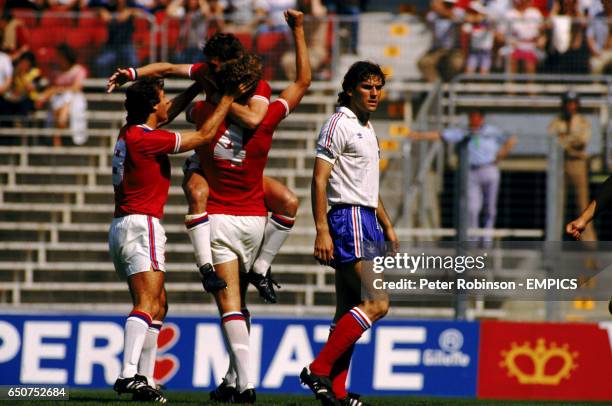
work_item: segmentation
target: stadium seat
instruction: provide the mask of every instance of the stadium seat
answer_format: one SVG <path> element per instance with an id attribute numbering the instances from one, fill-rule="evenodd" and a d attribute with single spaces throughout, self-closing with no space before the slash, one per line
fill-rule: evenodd
<path id="1" fill-rule="evenodd" d="M 37 13 L 30 9 L 23 9 L 17 8 L 19 9 L 13 9 L 12 12 L 14 17 L 19 19 L 23 21 L 27 27 L 31 29 L 38 26 L 38 18 Z"/>
<path id="2" fill-rule="evenodd" d="M 255 40 L 255 51 L 258 55 L 262 56 L 264 69 L 263 70 L 263 76 L 265 80 L 269 80 L 278 79 L 280 72 L 280 58 L 287 48 L 287 33 L 281 32 L 270 32 L 258 34 Z"/>
<path id="3" fill-rule="evenodd" d="M 58 45 L 60 41 L 64 37 L 64 33 L 58 33 L 57 30 L 53 30 L 46 28 L 41 27 L 31 30 L 30 35 L 30 47 L 35 50 L 41 48 L 50 47 L 54 47 Z"/>
<path id="4" fill-rule="evenodd" d="M 56 51 L 55 47 L 41 47 L 36 49 L 35 53 L 38 64 L 43 73 L 48 77 L 53 69 L 54 65 L 56 62 Z"/>
<path id="5" fill-rule="evenodd" d="M 247 51 L 251 52 L 253 49 L 253 38 L 250 33 L 235 33 L 235 35 L 239 40 L 245 48 Z"/>
<path id="6" fill-rule="evenodd" d="M 148 63 L 148 59 L 150 55 L 151 33 L 152 33 L 150 24 L 146 19 L 135 18 L 135 31 L 133 35 L 133 40 L 137 53 L 137 58 L 140 63 Z"/>

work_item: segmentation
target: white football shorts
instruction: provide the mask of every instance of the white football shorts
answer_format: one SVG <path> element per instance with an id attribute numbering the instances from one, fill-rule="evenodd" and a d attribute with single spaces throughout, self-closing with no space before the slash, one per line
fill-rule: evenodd
<path id="1" fill-rule="evenodd" d="M 229 262 L 238 258 L 240 269 L 243 272 L 250 270 L 258 254 L 263 241 L 264 233 L 267 217 L 263 216 L 237 216 L 221 214 L 211 214 L 209 216 L 211 223 L 211 246 L 213 261 L 213 265 Z"/>
<path id="2" fill-rule="evenodd" d="M 123 280 L 137 273 L 152 270 L 165 271 L 165 247 L 167 239 L 163 228 L 158 218 L 145 215 L 129 215 L 121 217 L 114 218 L 109 229 L 109 243 L 110 255 L 116 271 Z"/>

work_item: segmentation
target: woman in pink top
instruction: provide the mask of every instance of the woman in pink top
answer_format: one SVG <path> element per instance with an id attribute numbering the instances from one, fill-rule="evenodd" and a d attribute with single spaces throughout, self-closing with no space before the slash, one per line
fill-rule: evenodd
<path id="1" fill-rule="evenodd" d="M 87 74 L 86 68 L 76 62 L 76 57 L 74 52 L 68 45 L 62 44 L 57 47 L 58 62 L 61 72 L 53 81 L 53 85 L 44 92 L 39 100 L 39 107 L 46 102 L 49 101 L 50 108 L 53 116 L 55 127 L 59 129 L 66 129 L 70 123 L 72 104 L 78 102 L 84 103 L 84 97 L 82 93 L 84 79 L 86 78 Z M 59 133 L 54 136 L 53 141 L 53 146 L 61 146 L 61 137 Z M 74 143 L 79 143 L 76 138 Z M 72 117 L 72 119 L 77 119 L 77 117 Z"/>

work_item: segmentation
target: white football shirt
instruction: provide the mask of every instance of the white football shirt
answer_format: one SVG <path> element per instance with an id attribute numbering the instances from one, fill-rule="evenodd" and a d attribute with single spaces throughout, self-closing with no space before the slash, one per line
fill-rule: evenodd
<path id="1" fill-rule="evenodd" d="M 335 114 L 331 116 L 323 126 L 318 139 L 316 157 L 325 160 L 333 165 L 327 188 L 327 196 L 330 205 L 345 204 L 377 208 L 379 195 L 379 147 L 376 135 L 370 122 L 363 125 L 352 111 L 346 107 L 340 107 Z"/>

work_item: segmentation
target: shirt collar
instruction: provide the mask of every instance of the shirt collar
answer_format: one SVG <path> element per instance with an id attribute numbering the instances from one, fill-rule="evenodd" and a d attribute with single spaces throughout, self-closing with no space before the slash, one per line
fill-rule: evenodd
<path id="1" fill-rule="evenodd" d="M 336 111 L 342 113 L 346 115 L 350 118 L 357 119 L 357 117 L 354 112 L 347 107 L 343 106 L 339 106 Z"/>
<path id="2" fill-rule="evenodd" d="M 149 125 L 143 124 L 139 124 L 138 126 L 146 130 L 150 131 L 154 130 L 148 126 Z"/>

